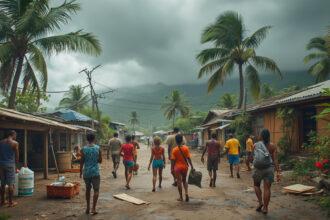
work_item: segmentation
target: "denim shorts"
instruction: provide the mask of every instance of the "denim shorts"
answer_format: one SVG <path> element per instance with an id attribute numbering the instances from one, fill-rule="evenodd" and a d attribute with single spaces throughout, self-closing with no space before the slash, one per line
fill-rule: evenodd
<path id="1" fill-rule="evenodd" d="M 161 158 L 160 160 L 153 160 L 152 165 L 153 168 L 156 169 L 162 169 L 164 166 L 164 162 Z"/>
<path id="2" fill-rule="evenodd" d="M 124 160 L 123 163 L 125 167 L 132 168 L 134 165 L 134 161 Z"/>
<path id="3" fill-rule="evenodd" d="M 239 155 L 233 155 L 229 154 L 228 156 L 229 164 L 232 165 L 238 165 L 240 162 Z"/>
<path id="4" fill-rule="evenodd" d="M 0 178 L 1 184 L 2 186 L 6 185 L 11 186 L 15 184 L 15 165 L 11 166 L 0 166 Z"/>
<path id="5" fill-rule="evenodd" d="M 92 187 L 95 192 L 99 192 L 100 184 L 100 176 L 94 176 L 92 177 L 84 177 L 84 181 L 86 186 L 86 190 L 91 190 Z"/>

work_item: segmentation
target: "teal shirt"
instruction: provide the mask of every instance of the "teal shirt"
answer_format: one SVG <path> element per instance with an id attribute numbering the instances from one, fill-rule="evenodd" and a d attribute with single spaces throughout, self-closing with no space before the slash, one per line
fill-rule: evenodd
<path id="1" fill-rule="evenodd" d="M 98 145 L 93 145 L 95 146 L 84 146 L 82 149 L 82 151 L 84 155 L 84 163 L 83 174 L 84 178 L 88 178 L 101 175 L 100 174 L 99 171 L 99 161 L 98 163 L 99 158 L 100 148 Z"/>

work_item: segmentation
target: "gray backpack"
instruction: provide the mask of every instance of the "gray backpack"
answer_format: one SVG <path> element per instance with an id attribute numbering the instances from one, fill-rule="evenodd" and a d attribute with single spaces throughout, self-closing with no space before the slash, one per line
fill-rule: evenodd
<path id="1" fill-rule="evenodd" d="M 263 142 L 261 141 L 260 141 L 255 144 L 254 155 L 253 166 L 258 169 L 264 169 L 269 167 L 273 165 L 273 161 L 271 156 L 267 148 Z"/>

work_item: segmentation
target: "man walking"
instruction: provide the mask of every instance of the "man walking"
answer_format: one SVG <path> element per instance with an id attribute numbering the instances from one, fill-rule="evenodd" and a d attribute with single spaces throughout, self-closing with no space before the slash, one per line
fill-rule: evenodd
<path id="1" fill-rule="evenodd" d="M 225 145 L 226 153 L 228 153 L 228 161 L 229 159 L 231 177 L 233 178 L 233 168 L 235 168 L 237 178 L 240 178 L 239 170 L 240 168 L 239 166 L 240 160 L 239 156 L 240 152 L 240 145 L 239 141 L 235 138 L 234 138 L 233 134 L 229 134 L 229 141 L 228 139 Z"/>
<path id="2" fill-rule="evenodd" d="M 117 178 L 117 171 L 119 167 L 120 159 L 120 149 L 122 144 L 119 138 L 118 137 L 118 132 L 114 133 L 114 137 L 109 140 L 109 150 L 111 151 L 111 155 L 113 163 L 113 169 L 112 173 L 114 178 Z"/>
<path id="3" fill-rule="evenodd" d="M 220 159 L 221 145 L 219 141 L 217 141 L 217 137 L 216 133 L 214 133 L 211 135 L 211 139 L 206 142 L 206 146 L 203 152 L 201 159 L 202 163 L 204 163 L 204 156 L 207 150 L 208 154 L 207 163 L 207 169 L 209 173 L 210 178 L 210 182 L 209 186 L 211 187 L 215 187 L 215 185 L 217 177 L 218 163 L 219 165 Z"/>
<path id="4" fill-rule="evenodd" d="M 102 163 L 102 156 L 101 151 L 99 146 L 95 144 L 95 134 L 87 134 L 88 145 L 83 147 L 81 151 L 81 156 L 82 154 L 80 165 L 80 179 L 83 175 L 86 187 L 86 204 L 87 202 L 86 214 L 90 214 L 90 199 L 91 189 L 93 188 L 94 192 L 93 199 L 93 204 L 91 213 L 94 215 L 97 214 L 96 205 L 98 200 L 100 184 L 100 180 L 99 163 Z"/>
<path id="5" fill-rule="evenodd" d="M 176 139 L 176 135 L 179 134 L 179 128 L 175 127 L 173 130 L 173 132 L 170 136 L 169 134 L 165 142 L 168 146 L 168 157 L 169 161 L 171 161 L 172 153 L 172 149 L 177 146 Z M 176 186 L 177 186 L 177 183 L 175 173 L 171 172 L 172 175 L 174 180 L 173 184 L 171 185 Z M 184 136 L 182 136 L 183 138 L 182 145 L 184 145 L 186 144 L 186 140 L 185 140 Z"/>
<path id="6" fill-rule="evenodd" d="M 250 165 L 253 161 L 253 147 L 254 149 L 253 137 L 252 135 L 248 135 L 246 141 L 246 164 L 248 171 L 251 171 L 251 167 Z"/>
<path id="7" fill-rule="evenodd" d="M 17 136 L 16 132 L 12 130 L 13 131 L 9 131 L 4 139 L 0 141 L 0 173 L 1 187 L 0 191 L 1 197 L 0 206 L 4 206 L 6 201 L 5 198 L 5 190 L 6 184 L 8 187 L 8 207 L 12 207 L 18 204 L 16 203 L 18 202 L 13 202 L 13 198 L 15 179 L 15 169 L 16 171 L 15 163 L 18 163 L 19 157 L 19 146 L 17 142 L 16 141 L 16 136 Z"/>

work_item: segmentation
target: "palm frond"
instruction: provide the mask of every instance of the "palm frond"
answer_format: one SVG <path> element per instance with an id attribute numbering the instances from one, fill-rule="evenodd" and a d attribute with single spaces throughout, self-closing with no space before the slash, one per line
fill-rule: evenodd
<path id="1" fill-rule="evenodd" d="M 11 57 L 1 62 L 0 69 L 0 89 L 5 93 L 7 93 L 11 85 L 12 80 L 14 75 L 12 73 L 14 72 L 15 68 L 15 58 Z"/>
<path id="2" fill-rule="evenodd" d="M 317 62 L 310 67 L 308 71 L 310 74 L 316 77 L 316 82 L 320 82 L 326 80 L 327 78 L 330 74 L 330 60 L 324 59 L 318 62 Z"/>
<path id="3" fill-rule="evenodd" d="M 326 51 L 325 44 L 325 39 L 322 37 L 314 37 L 316 38 L 312 38 L 309 42 L 306 47 L 307 50 L 316 49 L 322 51 Z"/>
<path id="4" fill-rule="evenodd" d="M 208 93 L 211 93 L 219 84 L 223 84 L 224 81 L 227 77 L 233 70 L 234 66 L 234 61 L 230 60 L 227 60 L 227 61 L 223 66 L 213 73 L 209 80 L 208 81 Z"/>
<path id="5" fill-rule="evenodd" d="M 307 63 L 311 61 L 311 60 L 326 59 L 328 55 L 324 52 L 314 52 L 316 53 L 312 53 L 306 56 L 305 55 L 304 62 L 305 63 Z"/>
<path id="6" fill-rule="evenodd" d="M 95 36 L 90 33 L 85 33 L 81 31 L 76 31 L 78 32 L 74 32 L 62 35 L 47 37 L 36 40 L 34 43 L 48 53 L 48 54 L 59 53 L 64 51 L 79 52 L 92 55 L 98 55 L 102 52 L 101 46 L 99 40 Z"/>
<path id="7" fill-rule="evenodd" d="M 273 72 L 277 74 L 282 78 L 282 74 L 280 70 L 274 60 L 271 59 L 266 57 L 260 56 L 255 56 L 251 58 L 253 62 L 257 67 L 264 69 L 265 71 L 269 71 Z"/>
<path id="8" fill-rule="evenodd" d="M 29 56 L 32 65 L 40 74 L 40 81 L 42 90 L 45 91 L 47 86 L 48 81 L 48 77 L 47 66 L 42 53 L 37 47 L 31 44 L 30 43 L 28 50 L 30 57 Z"/>
<path id="9" fill-rule="evenodd" d="M 28 86 L 26 85 L 30 85 L 33 93 L 36 92 L 38 104 L 39 104 L 40 100 L 41 92 L 37 77 L 31 65 L 27 59 L 25 59 L 24 69 L 23 71 L 24 75 L 23 80 L 23 85 Z"/>
<path id="10" fill-rule="evenodd" d="M 197 60 L 203 65 L 207 62 L 211 60 L 213 60 L 224 57 L 225 56 L 230 52 L 228 49 L 222 48 L 208 48 L 210 49 L 205 49 L 200 52 L 196 57 Z"/>
<path id="11" fill-rule="evenodd" d="M 245 69 L 245 74 L 247 75 L 250 85 L 250 90 L 253 97 L 253 98 L 257 100 L 259 98 L 260 90 L 260 83 L 259 74 L 257 70 L 254 66 L 250 65 L 248 65 Z"/>
<path id="12" fill-rule="evenodd" d="M 248 37 L 243 41 L 243 45 L 248 48 L 257 48 L 260 44 L 266 37 L 268 33 L 271 28 L 271 26 L 265 26 L 259 29 L 255 32 L 249 37 Z"/>
<path id="13" fill-rule="evenodd" d="M 212 72 L 216 69 L 221 69 L 224 64 L 225 63 L 226 63 L 229 58 L 230 57 L 223 57 L 223 58 L 216 60 L 210 62 L 206 64 L 201 68 L 199 72 L 198 77 L 199 78 L 203 77 L 203 76 Z"/>

